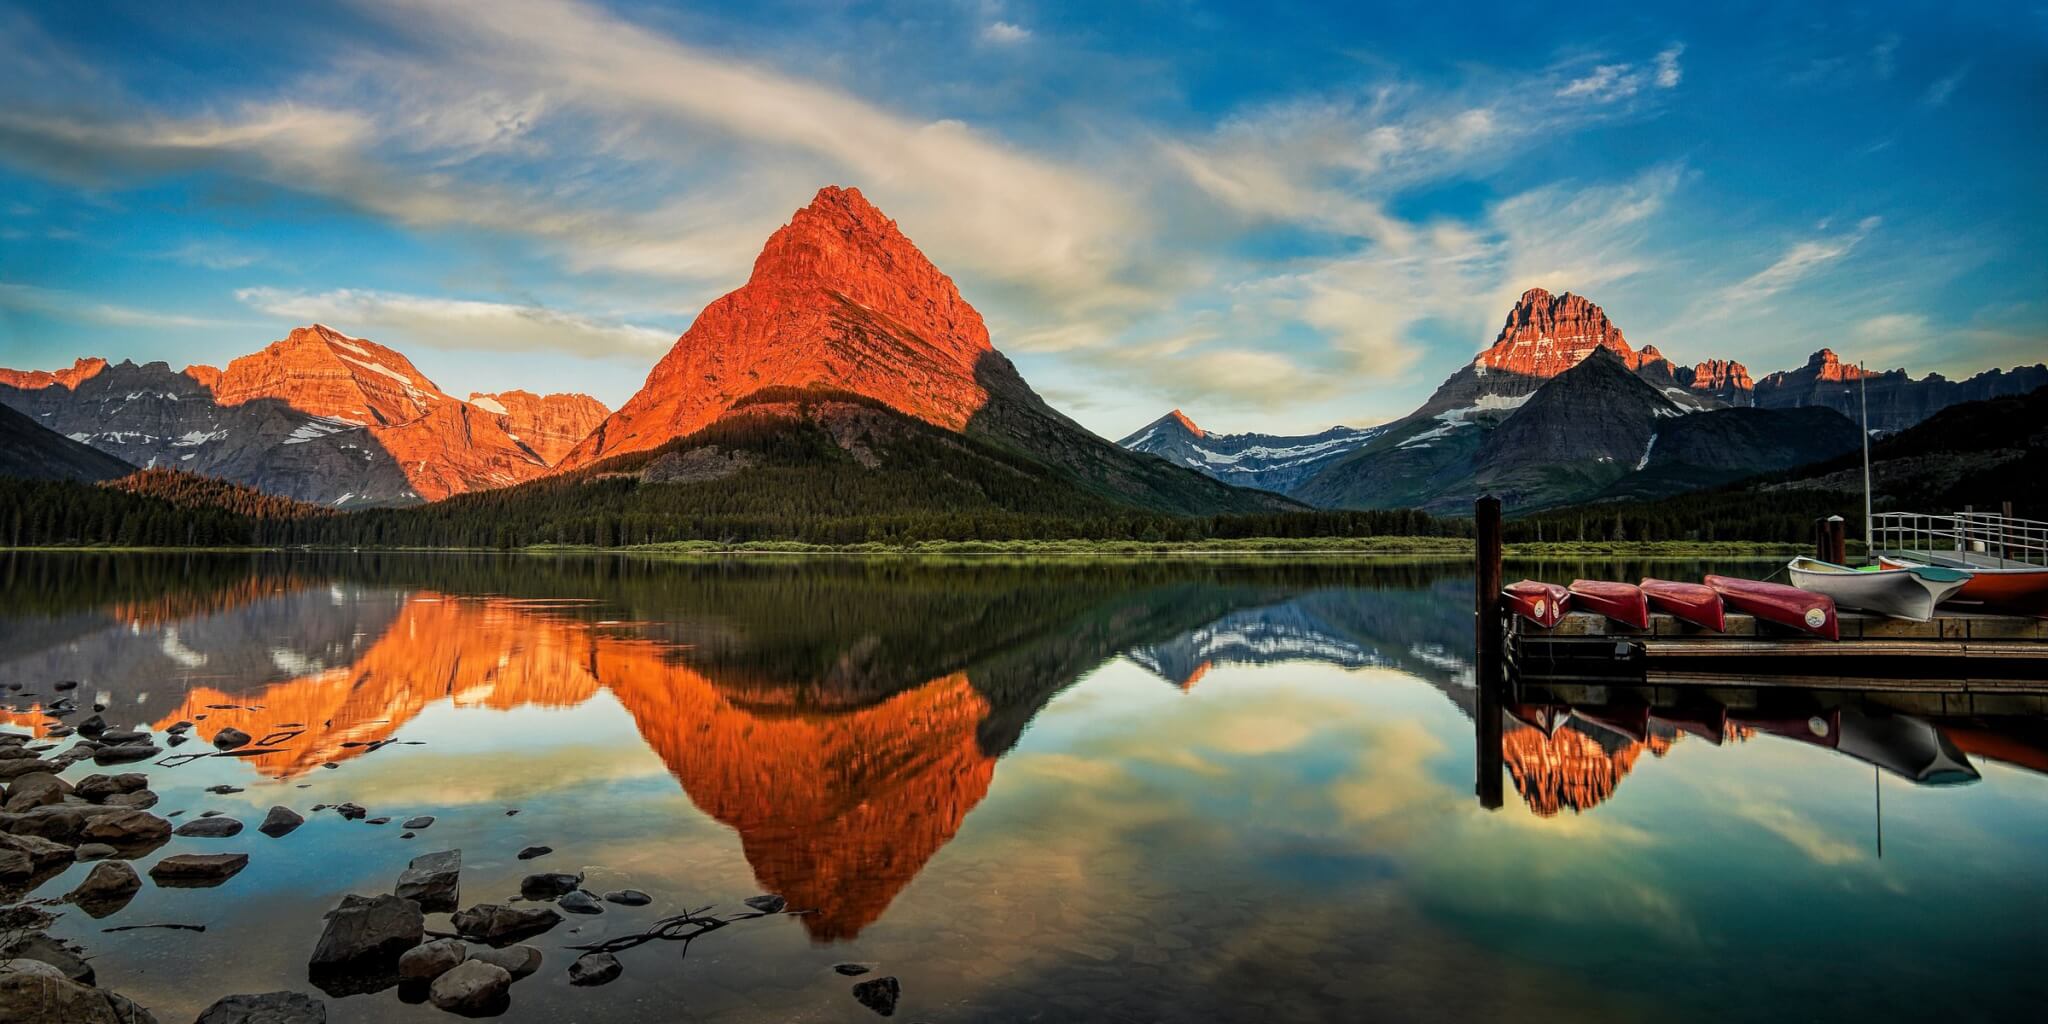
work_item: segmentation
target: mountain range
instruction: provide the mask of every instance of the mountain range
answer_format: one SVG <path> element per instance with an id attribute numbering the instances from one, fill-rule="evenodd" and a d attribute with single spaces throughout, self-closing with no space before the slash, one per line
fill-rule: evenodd
<path id="1" fill-rule="evenodd" d="M 1897 432 L 1950 405 L 2029 391 L 2048 383 L 2048 365 L 1987 372 L 1960 382 L 1851 368 L 1823 349 L 1804 368 L 1754 378 L 1742 364 L 1716 358 L 1681 366 L 1650 345 L 1636 349 L 1601 307 L 1582 296 L 1530 289 L 1511 307 L 1494 341 L 1405 418 L 1301 436 L 1210 433 L 1176 410 L 1112 445 L 1047 405 L 992 342 L 986 323 L 943 272 L 856 189 L 827 187 L 766 241 L 745 284 L 707 305 L 618 411 L 580 394 L 446 393 L 397 350 L 315 323 L 220 368 L 82 358 L 63 370 L 0 370 L 0 405 L 21 414 L 3 423 L 8 476 L 102 480 L 127 467 L 179 470 L 341 510 L 412 506 L 489 491 L 489 497 L 432 512 L 430 519 L 485 515 L 552 539 L 610 542 L 664 535 L 771 537 L 799 523 L 833 520 L 831 535 L 863 539 L 877 522 L 940 524 L 946 536 L 1011 535 L 1039 536 L 1053 523 L 1141 516 L 1285 515 L 1315 509 L 1461 511 L 1476 493 L 1500 493 L 1518 512 L 1606 499 L 1651 499 L 1830 458 L 1857 447 L 1861 437 L 1849 418 L 1868 387 L 1873 429 Z M 206 493 L 158 479 L 139 492 Z"/>
<path id="2" fill-rule="evenodd" d="M 1521 511 L 1594 500 L 1660 497 L 1834 457 L 1861 444 L 1854 420 L 1867 384 L 1872 431 L 1902 431 L 1949 405 L 2029 392 L 2048 384 L 2048 365 L 1993 370 L 1956 383 L 1934 374 L 1915 380 L 1903 370 L 1864 373 L 1823 348 L 1803 368 L 1754 379 L 1743 364 L 1718 358 L 1681 366 L 1650 345 L 1636 350 L 1602 308 L 1581 296 L 1530 289 L 1510 309 L 1493 343 L 1448 378 L 1416 411 L 1385 425 L 1367 428 L 1340 427 L 1309 437 L 1204 433 L 1177 410 L 1119 442 L 1225 480 L 1273 489 L 1318 507 L 1462 510 L 1477 493 L 1493 492 Z"/>
<path id="3" fill-rule="evenodd" d="M 59 372 L 0 371 L 0 401 L 50 430 L 139 467 L 174 468 L 243 484 L 280 496 L 338 507 L 368 507 L 429 501 L 484 487 L 504 486 L 542 475 L 607 413 L 602 405 L 583 395 L 473 394 L 466 402 L 443 392 L 401 353 L 318 324 L 291 331 L 286 337 L 221 369 L 199 364 L 176 372 L 166 364 L 84 359 Z"/>

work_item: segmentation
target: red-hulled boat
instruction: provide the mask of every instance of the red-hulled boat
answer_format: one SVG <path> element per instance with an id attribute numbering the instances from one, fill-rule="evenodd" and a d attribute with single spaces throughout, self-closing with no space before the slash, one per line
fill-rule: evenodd
<path id="1" fill-rule="evenodd" d="M 1839 622 L 1835 602 L 1828 596 L 1785 585 L 1709 574 L 1703 581 L 1718 594 L 1726 605 L 1765 621 L 1809 633 L 1828 640 L 1839 640 Z"/>
<path id="2" fill-rule="evenodd" d="M 2030 567 L 1984 568 L 1971 566 L 1965 569 L 1972 577 L 1946 599 L 1960 605 L 1976 604 L 1984 610 L 2040 617 L 2048 616 L 2048 568 Z M 1914 568 L 1929 564 L 1900 556 L 1881 555 L 1878 563 L 1885 569 Z"/>
<path id="3" fill-rule="evenodd" d="M 1577 610 L 1597 612 L 1616 622 L 1638 629 L 1647 629 L 1649 625 L 1649 607 L 1647 598 L 1638 586 L 1621 582 L 1578 579 L 1572 582 L 1568 588 L 1572 598 L 1572 607 Z"/>
<path id="4" fill-rule="evenodd" d="M 1725 612 L 1721 596 L 1706 585 L 1649 578 L 1644 578 L 1639 587 L 1653 610 L 1719 633 L 1725 629 Z"/>
<path id="5" fill-rule="evenodd" d="M 1521 580 L 1503 587 L 1503 596 L 1508 610 L 1545 629 L 1555 626 L 1565 613 L 1570 599 L 1569 591 L 1565 587 L 1531 580 Z"/>

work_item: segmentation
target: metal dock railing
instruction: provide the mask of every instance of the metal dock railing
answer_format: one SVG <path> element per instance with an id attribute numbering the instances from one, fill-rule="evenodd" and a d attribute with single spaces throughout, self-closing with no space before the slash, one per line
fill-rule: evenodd
<path id="1" fill-rule="evenodd" d="M 1873 551 L 1901 556 L 1932 565 L 1963 568 L 2025 568 L 2048 567 L 2048 523 L 1991 513 L 1969 512 L 1941 515 L 1904 512 L 1875 514 L 1872 518 L 1871 537 Z"/>

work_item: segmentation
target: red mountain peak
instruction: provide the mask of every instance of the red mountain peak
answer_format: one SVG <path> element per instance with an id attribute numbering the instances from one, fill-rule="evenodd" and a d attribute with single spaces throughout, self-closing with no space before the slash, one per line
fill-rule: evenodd
<path id="1" fill-rule="evenodd" d="M 550 465 L 557 463 L 609 415 L 611 411 L 593 397 L 577 393 L 560 393 L 541 396 L 521 389 L 496 393 L 471 393 L 467 402 L 496 417 L 501 427 L 516 440 L 524 444 Z"/>
<path id="2" fill-rule="evenodd" d="M 952 280 L 934 266 L 898 228 L 855 189 L 827 187 L 768 239 L 746 284 L 709 304 L 650 374 L 642 389 L 561 462 L 564 469 L 584 465 L 615 455 L 648 449 L 707 426 L 748 394 L 772 386 L 839 388 L 879 400 L 900 411 L 951 430 L 962 430 L 989 397 L 976 372 L 994 351 L 981 316 L 962 298 Z"/>
<path id="3" fill-rule="evenodd" d="M 55 371 L 33 370 L 24 371 L 0 368 L 0 384 L 24 390 L 37 390 L 53 386 L 60 386 L 74 391 L 81 382 L 98 374 L 108 366 L 107 360 L 97 357 L 82 357 L 76 359 L 71 367 Z"/>
<path id="4" fill-rule="evenodd" d="M 1551 378 L 1580 362 L 1596 348 L 1608 348 L 1632 369 L 1641 365 L 1642 356 L 1635 352 L 1600 307 L 1581 296 L 1566 293 L 1554 296 L 1542 287 L 1527 289 L 1509 313 L 1493 346 L 1479 355 L 1477 362 L 1484 367 L 1536 378 Z"/>
<path id="5" fill-rule="evenodd" d="M 1196 437 L 1206 437 L 1205 431 L 1196 424 L 1180 410 L 1176 408 L 1170 414 L 1181 426 Z"/>
<path id="6" fill-rule="evenodd" d="M 264 398 L 281 400 L 302 412 L 363 424 L 397 424 L 417 418 L 448 397 L 401 353 L 367 340 L 346 335 L 320 324 L 293 329 L 286 337 L 255 353 L 232 360 L 215 383 L 216 400 L 227 406 Z"/>

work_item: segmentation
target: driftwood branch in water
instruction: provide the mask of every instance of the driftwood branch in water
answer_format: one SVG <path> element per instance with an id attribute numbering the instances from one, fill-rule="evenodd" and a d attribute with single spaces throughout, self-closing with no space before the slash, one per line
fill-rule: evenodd
<path id="1" fill-rule="evenodd" d="M 582 945 L 573 945 L 566 948 L 586 952 L 615 953 L 653 941 L 679 941 L 684 943 L 683 955 L 687 956 L 689 943 L 698 937 L 731 924 L 771 916 L 794 916 L 811 913 L 807 911 L 751 912 L 722 917 L 708 914 L 712 906 L 701 908 L 658 920 L 653 926 L 642 932 Z"/>
<path id="2" fill-rule="evenodd" d="M 103 933 L 110 933 L 149 929 L 165 929 L 198 932 L 206 932 L 206 926 L 180 923 L 155 923 L 151 924 L 127 925 L 102 928 Z"/>

